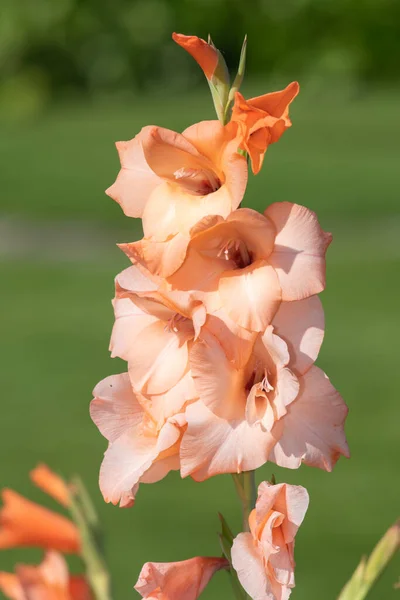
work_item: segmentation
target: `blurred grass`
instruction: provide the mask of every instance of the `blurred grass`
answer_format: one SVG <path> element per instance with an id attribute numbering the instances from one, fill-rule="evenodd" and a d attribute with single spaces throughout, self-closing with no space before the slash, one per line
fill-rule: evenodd
<path id="1" fill-rule="evenodd" d="M 155 486 L 142 486 L 134 509 L 124 511 L 104 504 L 97 488 L 97 473 L 105 443 L 87 416 L 91 389 L 101 378 L 124 369 L 123 363 L 109 358 L 107 347 L 113 318 L 110 303 L 114 275 L 128 263 L 109 240 L 121 241 L 137 235 L 138 224 L 124 217 L 117 206 L 102 193 L 113 180 L 119 167 L 112 141 L 131 138 L 143 124 L 155 123 L 179 130 L 200 118 L 213 118 L 211 106 L 205 96 L 168 100 L 161 98 L 146 99 L 129 106 L 80 106 L 59 108 L 39 121 L 19 126 L 3 126 L 0 138 L 2 213 L 24 221 L 23 255 L 4 254 L 0 267 L 2 294 L 0 298 L 1 321 L 2 411 L 0 430 L 0 483 L 42 501 L 47 501 L 28 483 L 28 471 L 41 460 L 67 475 L 77 470 L 89 485 L 104 523 L 116 600 L 136 596 L 131 590 L 143 562 L 176 560 L 218 553 L 216 512 L 220 509 L 235 528 L 239 528 L 239 508 L 229 476 L 219 477 L 202 484 L 181 480 L 174 474 Z M 307 486 L 312 503 L 296 544 L 297 586 L 292 597 L 298 600 L 334 599 L 364 553 L 368 553 L 399 514 L 398 452 L 398 398 L 399 275 L 398 142 L 400 121 L 394 121 L 395 97 L 389 93 L 360 98 L 339 90 L 333 95 L 305 89 L 292 111 L 294 126 L 268 153 L 263 173 L 250 181 L 246 204 L 262 209 L 270 202 L 285 199 L 303 203 L 317 210 L 325 228 L 333 231 L 335 240 L 328 254 L 328 289 L 322 296 L 327 315 L 326 338 L 318 364 L 326 370 L 350 406 L 347 432 L 352 452 L 351 461 L 341 460 L 332 474 L 304 467 L 291 473 L 267 464 L 258 474 L 259 481 L 274 472 L 278 479 Z M 369 598 L 390 600 L 398 595 L 392 588 L 398 574 L 398 557 Z M 218 574 L 203 596 L 211 600 L 232 597 L 225 574 Z M 89 238 L 87 249 L 82 243 L 81 261 L 76 259 L 74 225 L 77 229 L 98 227 L 98 239 Z M 19 550 L 0 553 L 0 569 L 10 569 L 16 559 L 25 560 L 38 554 Z M 30 252 L 38 235 L 44 236 L 43 221 L 47 221 L 50 242 L 39 253 Z M 71 256 L 65 241 L 57 245 L 57 231 L 70 222 Z"/>

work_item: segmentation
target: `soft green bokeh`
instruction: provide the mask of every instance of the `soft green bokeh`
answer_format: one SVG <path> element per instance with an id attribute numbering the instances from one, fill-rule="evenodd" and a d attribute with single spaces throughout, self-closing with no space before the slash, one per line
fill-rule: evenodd
<path id="1" fill-rule="evenodd" d="M 141 487 L 135 508 L 125 511 L 104 504 L 97 487 L 97 473 L 106 444 L 88 417 L 88 406 L 93 386 L 105 376 L 125 370 L 123 362 L 110 359 L 107 349 L 113 318 L 110 302 L 115 274 L 128 264 L 114 244 L 118 241 L 130 241 L 139 235 L 138 223 L 123 216 L 118 206 L 103 194 L 119 169 L 113 141 L 132 137 L 144 124 L 155 123 L 179 130 L 196 120 L 213 117 L 211 101 L 205 94 L 169 98 L 159 93 L 124 104 L 79 105 L 56 109 L 35 122 L 1 127 L 0 148 L 2 190 L 0 232 L 2 410 L 0 422 L 0 482 L 42 502 L 47 499 L 28 482 L 28 471 L 41 460 L 66 475 L 78 472 L 90 488 L 106 531 L 109 562 L 115 585 L 115 600 L 137 597 L 132 590 L 142 563 L 148 560 L 166 561 L 219 553 L 217 511 L 222 511 L 236 531 L 240 523 L 239 507 L 229 475 L 198 484 L 172 475 L 159 484 Z M 322 297 L 326 312 L 326 337 L 318 364 L 325 369 L 350 406 L 347 431 L 353 459 L 341 459 L 332 474 L 305 467 L 292 472 L 267 465 L 258 472 L 258 481 L 275 473 L 278 480 L 307 486 L 311 499 L 310 509 L 296 541 L 297 585 L 292 597 L 296 600 L 334 600 L 364 553 L 368 552 L 399 514 L 399 369 L 398 365 L 400 237 L 398 147 L 400 121 L 395 121 L 396 94 L 378 92 L 363 98 L 344 86 L 323 91 L 305 84 L 292 109 L 294 126 L 267 154 L 262 174 L 250 180 L 245 204 L 262 210 L 269 202 L 287 200 L 303 203 L 317 211 L 325 229 L 332 231 L 335 239 L 328 253 L 328 284 Z M 372 594 L 371 599 L 396 599 L 399 593 L 393 589 L 399 566 L 397 558 Z M 211 600 L 231 597 L 226 575 L 218 574 L 203 596 Z M 0 569 L 11 569 L 15 561 L 39 557 L 35 551 L 0 552 Z M 249 91 L 267 91 L 260 82 Z"/>

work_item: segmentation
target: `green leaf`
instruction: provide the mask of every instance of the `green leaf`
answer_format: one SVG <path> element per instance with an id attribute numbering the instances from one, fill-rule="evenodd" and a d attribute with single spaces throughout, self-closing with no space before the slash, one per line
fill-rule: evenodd
<path id="1" fill-rule="evenodd" d="M 357 568 L 348 582 L 343 589 L 338 600 L 363 600 L 372 588 L 392 558 L 400 547 L 400 523 L 396 522 L 386 533 L 373 550 L 369 558 L 363 557 Z"/>

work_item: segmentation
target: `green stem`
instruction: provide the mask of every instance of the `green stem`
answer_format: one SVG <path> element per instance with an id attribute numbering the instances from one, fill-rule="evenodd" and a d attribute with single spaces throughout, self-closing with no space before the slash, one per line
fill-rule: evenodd
<path id="1" fill-rule="evenodd" d="M 236 489 L 242 505 L 242 525 L 244 533 L 250 531 L 248 519 L 251 512 L 255 506 L 257 495 L 255 480 L 255 471 L 249 471 L 238 474 L 234 474 L 232 475 Z"/>
<path id="2" fill-rule="evenodd" d="M 110 579 L 106 565 L 97 545 L 96 540 L 92 533 L 81 507 L 76 498 L 72 496 L 70 508 L 71 515 L 79 530 L 81 538 L 81 555 L 86 567 L 86 573 L 88 581 L 93 593 L 95 600 L 111 600 L 110 583 Z"/>

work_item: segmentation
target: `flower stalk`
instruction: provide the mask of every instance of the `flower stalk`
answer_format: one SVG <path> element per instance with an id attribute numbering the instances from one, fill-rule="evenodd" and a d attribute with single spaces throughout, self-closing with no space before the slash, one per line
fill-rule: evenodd
<path id="1" fill-rule="evenodd" d="M 95 600 L 112 600 L 110 588 L 110 577 L 103 556 L 102 550 L 100 545 L 99 524 L 98 518 L 85 487 L 80 479 L 76 479 L 72 485 L 73 491 L 70 496 L 71 502 L 69 508 L 72 517 L 79 530 L 81 541 L 81 553 L 82 559 L 85 565 L 87 579 L 93 593 Z"/>
<path id="2" fill-rule="evenodd" d="M 257 497 L 257 493 L 255 481 L 255 471 L 248 471 L 240 474 L 232 474 L 232 475 L 236 490 L 242 505 L 242 524 L 243 528 L 242 531 L 247 532 L 250 530 L 249 525 L 249 516 L 255 505 Z"/>

